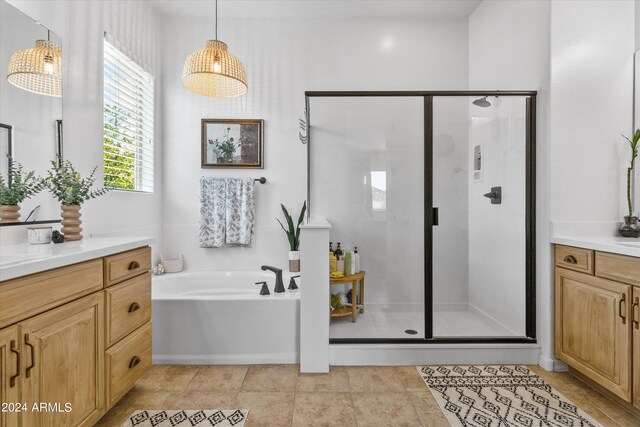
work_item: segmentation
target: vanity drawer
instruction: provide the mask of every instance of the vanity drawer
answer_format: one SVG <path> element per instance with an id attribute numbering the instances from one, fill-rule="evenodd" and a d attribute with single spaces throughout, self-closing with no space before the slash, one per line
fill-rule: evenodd
<path id="1" fill-rule="evenodd" d="M 142 377 L 151 366 L 152 348 L 152 334 L 151 323 L 149 322 L 141 327 L 109 349 L 105 351 L 105 361 L 107 384 L 107 407 L 111 407 L 119 398 L 131 389 L 138 379 Z"/>
<path id="2" fill-rule="evenodd" d="M 20 321 L 96 291 L 101 290 L 103 286 L 102 267 L 102 260 L 98 259 L 5 281 L 0 283 L 0 328 Z"/>
<path id="3" fill-rule="evenodd" d="M 109 347 L 147 321 L 151 318 L 151 276 L 148 271 L 142 275 L 128 280 L 122 283 L 110 287 L 105 290 L 105 302 L 107 318 L 106 327 L 106 346 Z"/>
<path id="4" fill-rule="evenodd" d="M 560 245 L 555 245 L 555 265 L 560 267 L 585 273 L 593 275 L 594 273 L 594 251 L 592 250 Z"/>
<path id="5" fill-rule="evenodd" d="M 596 254 L 596 275 L 605 278 L 624 283 L 640 286 L 640 258 L 597 251 Z"/>
<path id="6" fill-rule="evenodd" d="M 151 267 L 151 250 L 149 246 L 110 256 L 104 258 L 105 287 L 111 286 L 115 284 L 149 271 Z"/>

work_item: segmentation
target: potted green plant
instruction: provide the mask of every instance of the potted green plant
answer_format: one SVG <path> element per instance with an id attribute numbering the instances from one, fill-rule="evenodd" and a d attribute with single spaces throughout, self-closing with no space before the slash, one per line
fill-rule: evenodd
<path id="1" fill-rule="evenodd" d="M 101 196 L 111 190 L 110 188 L 102 188 L 95 190 L 91 190 L 95 180 L 95 173 L 98 167 L 94 167 L 90 175 L 83 179 L 69 160 L 60 164 L 52 160 L 52 167 L 48 172 L 46 184 L 50 191 L 57 199 L 61 204 L 62 214 L 62 226 L 61 231 L 64 235 L 66 240 L 82 240 L 81 214 L 80 212 L 81 204 L 88 200 Z"/>
<path id="2" fill-rule="evenodd" d="M 631 149 L 631 158 L 629 166 L 627 169 L 627 184 L 626 193 L 628 209 L 628 214 L 624 218 L 624 222 L 618 230 L 620 235 L 626 237 L 640 237 L 640 224 L 638 224 L 638 217 L 633 215 L 632 194 L 632 178 L 635 166 L 635 161 L 638 154 L 638 146 L 640 139 L 640 129 L 637 129 L 631 139 L 623 135 L 622 135 L 627 141 Z"/>
<path id="3" fill-rule="evenodd" d="M 0 222 L 4 223 L 13 222 L 18 222 L 20 217 L 20 203 L 38 193 L 45 187 L 44 179 L 36 176 L 34 171 L 25 172 L 21 164 L 15 163 L 9 157 L 9 168 L 7 180 L 2 176 L 0 176 Z"/>
<path id="4" fill-rule="evenodd" d="M 290 272 L 300 272 L 300 255 L 299 251 L 300 239 L 299 241 L 300 233 L 300 226 L 303 222 L 306 209 L 306 201 L 305 201 L 302 208 L 296 225 L 294 226 L 293 220 L 287 209 L 281 203 L 281 207 L 287 223 L 287 228 L 285 228 L 281 221 L 276 218 L 278 222 L 286 233 L 289 243 L 290 248 L 289 255 L 289 268 Z"/>

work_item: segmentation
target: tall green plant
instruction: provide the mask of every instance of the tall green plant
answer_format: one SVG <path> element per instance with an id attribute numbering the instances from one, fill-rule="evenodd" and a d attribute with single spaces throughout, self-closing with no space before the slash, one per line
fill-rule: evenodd
<path id="1" fill-rule="evenodd" d="M 627 169 L 627 193 L 628 213 L 629 217 L 633 215 L 633 211 L 631 189 L 632 175 L 635 165 L 635 160 L 638 155 L 638 146 L 640 139 L 640 129 L 637 129 L 631 139 L 623 135 L 622 135 L 628 142 L 630 146 L 631 150 L 631 158 L 629 167 Z"/>
<path id="2" fill-rule="evenodd" d="M 306 209 L 306 201 L 305 201 L 301 210 L 297 223 L 294 227 L 294 224 L 292 218 L 285 207 L 281 203 L 281 207 L 285 217 L 288 226 L 286 229 L 280 220 L 276 218 L 280 225 L 287 235 L 291 251 L 298 251 L 300 242 L 299 240 L 300 232 L 300 226 L 304 220 L 304 216 Z"/>
<path id="3" fill-rule="evenodd" d="M 46 180 L 46 184 L 50 191 L 58 200 L 62 205 L 79 205 L 86 201 L 106 194 L 112 188 L 102 188 L 91 191 L 95 178 L 95 173 L 98 167 L 94 167 L 90 175 L 86 178 L 82 178 L 79 172 L 77 172 L 71 162 L 67 160 L 61 165 L 54 161 L 51 161 L 52 167 L 48 172 L 48 176 Z"/>
<path id="4" fill-rule="evenodd" d="M 0 205 L 16 205 L 23 202 L 26 199 L 38 193 L 45 188 L 45 181 L 43 178 L 36 176 L 34 171 L 25 172 L 21 164 L 15 162 L 9 157 L 9 169 L 8 173 L 11 178 L 5 181 L 4 177 L 0 175 Z"/>

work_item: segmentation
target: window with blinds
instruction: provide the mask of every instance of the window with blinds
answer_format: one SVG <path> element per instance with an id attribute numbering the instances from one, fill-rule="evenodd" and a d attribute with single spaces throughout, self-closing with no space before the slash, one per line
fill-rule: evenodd
<path id="1" fill-rule="evenodd" d="M 152 75 L 104 38 L 104 136 L 104 185 L 116 189 L 146 192 L 153 192 L 154 176 L 154 83 Z"/>

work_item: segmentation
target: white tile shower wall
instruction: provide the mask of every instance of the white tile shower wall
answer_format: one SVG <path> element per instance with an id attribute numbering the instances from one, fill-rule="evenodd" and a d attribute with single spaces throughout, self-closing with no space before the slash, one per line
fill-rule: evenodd
<path id="1" fill-rule="evenodd" d="M 165 138 L 164 247 L 167 251 L 179 251 L 185 255 L 185 267 L 195 269 L 237 269 L 270 264 L 285 268 L 287 261 L 287 242 L 275 219 L 281 216 L 280 203 L 297 212 L 306 196 L 306 146 L 299 143 L 297 119 L 303 115 L 305 90 L 383 90 L 467 89 L 467 20 L 383 19 L 307 19 L 281 18 L 223 19 L 218 36 L 229 45 L 231 52 L 243 62 L 249 77 L 249 94 L 237 99 L 210 99 L 187 91 L 181 84 L 182 66 L 187 55 L 213 36 L 212 21 L 207 19 L 164 17 L 162 25 L 164 91 L 165 97 L 163 125 Z M 198 178 L 202 176 L 266 176 L 268 183 L 257 187 L 256 241 L 253 248 L 198 249 Z M 201 118 L 265 118 L 265 170 L 244 170 L 200 169 L 200 122 Z M 377 249 L 361 247 L 362 252 Z"/>
<path id="2" fill-rule="evenodd" d="M 433 205 L 439 209 L 439 225 L 433 228 L 433 294 L 434 310 L 464 310 L 469 306 L 469 211 L 468 207 L 469 187 L 468 179 L 470 175 L 468 165 L 469 161 L 468 146 L 469 134 L 468 97 L 435 97 L 433 103 L 433 132 L 434 136 L 433 147 Z M 448 335 L 450 331 L 439 331 L 435 322 L 434 333 Z"/>
<path id="3" fill-rule="evenodd" d="M 88 174 L 94 166 L 98 166 L 98 186 L 102 181 L 103 124 L 102 69 L 102 58 L 103 35 L 106 30 L 130 49 L 137 58 L 150 68 L 155 77 L 156 123 L 160 123 L 162 83 L 160 61 L 159 17 L 148 2 L 131 0 L 115 1 L 87 0 L 83 1 L 63 0 L 10 0 L 11 4 L 59 34 L 63 40 L 64 71 L 63 92 L 64 148 L 65 158 L 71 160 L 83 174 Z M 84 235 L 151 235 L 160 239 L 162 215 L 162 126 L 157 126 L 155 136 L 155 192 L 150 194 L 114 191 L 98 199 L 89 201 L 82 207 Z M 24 227 L 8 227 L 14 230 L 3 230 L 0 239 L 6 241 L 23 240 Z"/>
<path id="4" fill-rule="evenodd" d="M 550 268 L 551 263 L 549 240 L 549 171 L 548 110 L 550 83 L 549 42 L 549 1 L 483 1 L 469 18 L 469 88 L 506 90 L 523 89 L 537 90 L 537 205 L 537 286 L 537 332 L 544 359 L 553 358 L 552 311 L 552 282 Z M 495 313 L 499 316 L 507 315 L 514 318 L 501 317 L 501 321 L 506 324 L 521 325 L 523 315 L 515 310 L 503 310 L 513 292 L 522 292 L 522 278 L 519 278 L 517 290 L 508 279 L 510 275 L 493 274 L 492 279 L 473 283 L 470 292 L 470 302 L 486 312 Z M 522 260 L 524 249 L 521 244 L 506 248 L 502 239 L 486 239 L 482 251 L 474 250 L 470 253 L 470 266 L 496 264 L 497 272 L 510 267 L 502 262 L 493 262 L 500 257 L 494 255 L 506 249 L 518 253 L 518 258 Z M 482 286 L 490 286 L 489 293 L 499 296 L 493 301 L 482 298 L 483 292 Z M 499 215 L 492 220 L 493 226 L 505 223 L 504 215 Z M 519 297 L 517 307 L 521 309 L 523 303 Z M 478 270 L 471 266 L 470 276 Z M 513 235 L 516 230 L 504 230 Z"/>

